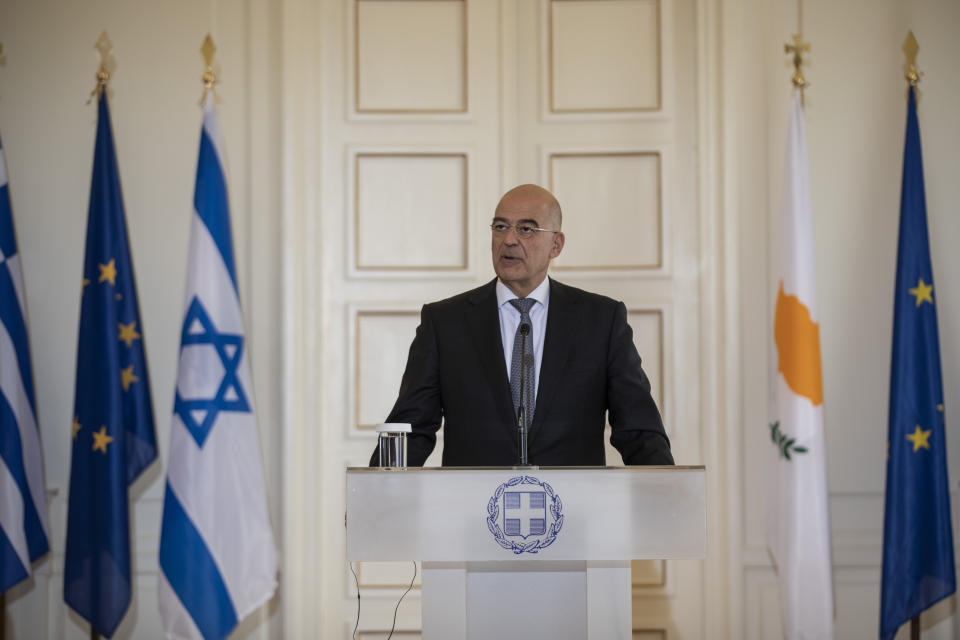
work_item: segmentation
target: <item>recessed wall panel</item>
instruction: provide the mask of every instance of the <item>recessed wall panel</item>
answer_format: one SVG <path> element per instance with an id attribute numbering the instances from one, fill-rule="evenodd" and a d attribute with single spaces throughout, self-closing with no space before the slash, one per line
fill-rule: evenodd
<path id="1" fill-rule="evenodd" d="M 631 563 L 631 581 L 633 586 L 642 587 L 661 587 L 665 585 L 666 560 L 633 560 Z"/>
<path id="2" fill-rule="evenodd" d="M 358 582 L 361 588 L 401 588 L 406 589 L 410 584 L 413 578 L 414 562 L 359 562 L 357 570 Z M 421 584 L 421 573 L 420 565 L 418 562 L 416 577 L 413 582 L 414 588 L 419 588 Z"/>
<path id="3" fill-rule="evenodd" d="M 663 311 L 656 309 L 628 309 L 627 320 L 633 331 L 633 341 L 641 358 L 643 369 L 651 383 L 651 394 L 663 418 L 666 431 L 669 435 L 671 430 L 665 405 L 665 397 L 662 384 L 665 378 Z M 666 564 L 642 561 L 634 561 L 632 567 L 633 582 L 635 586 L 658 586 L 663 584 Z M 606 464 L 613 466 L 623 465 L 621 455 L 610 443 L 611 429 L 608 422 L 604 437 L 605 442 Z"/>
<path id="4" fill-rule="evenodd" d="M 563 208 L 563 228 L 568 242 L 554 264 L 556 269 L 601 269 L 632 270 L 655 269 L 662 267 L 662 233 L 663 219 L 661 189 L 661 155 L 655 152 L 615 153 L 553 154 L 549 159 L 551 188 Z"/>
<path id="5" fill-rule="evenodd" d="M 358 112 L 462 112 L 466 110 L 466 16 L 464 0 L 359 0 L 356 4 L 356 107 Z"/>
<path id="6" fill-rule="evenodd" d="M 401 270 L 405 269 L 442 270 L 466 269 L 467 263 L 467 162 L 464 154 L 359 154 L 356 158 L 356 265 L 357 270 Z"/>
<path id="7" fill-rule="evenodd" d="M 663 317 L 661 312 L 657 310 L 642 310 L 636 311 L 630 310 L 628 314 L 628 321 L 633 331 L 633 339 L 642 360 L 642 366 L 650 381 L 651 387 L 651 394 L 662 414 L 664 413 L 664 401 L 663 384 L 664 376 Z"/>
<path id="8" fill-rule="evenodd" d="M 385 421 L 396 399 L 410 346 L 419 322 L 419 312 L 360 311 L 356 317 L 356 390 L 355 394 L 357 425 L 361 429 L 371 429 L 377 424 Z"/>
<path id="9" fill-rule="evenodd" d="M 624 112 L 657 110 L 661 105 L 659 1 L 655 0 L 554 0 L 550 7 L 550 55 L 551 107 L 553 112 Z"/>

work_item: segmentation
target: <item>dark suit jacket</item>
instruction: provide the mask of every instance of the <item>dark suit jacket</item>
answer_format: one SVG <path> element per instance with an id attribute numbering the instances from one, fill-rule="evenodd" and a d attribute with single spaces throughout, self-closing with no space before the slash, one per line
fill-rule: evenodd
<path id="1" fill-rule="evenodd" d="M 529 460 L 532 465 L 605 465 L 603 434 L 608 411 L 612 429 L 611 441 L 627 464 L 674 464 L 669 445 L 626 319 L 626 309 L 623 303 L 550 280 L 547 325 L 533 422 L 528 431 Z M 518 463 L 517 426 L 503 352 L 494 280 L 480 288 L 422 307 L 420 326 L 412 343 L 398 398 L 386 421 L 412 423 L 408 444 L 408 465 L 421 467 L 435 446 L 437 430 L 444 424 L 444 444 L 442 460 L 443 466 L 509 466 Z M 370 465 L 378 464 L 378 453 L 375 449 Z"/>

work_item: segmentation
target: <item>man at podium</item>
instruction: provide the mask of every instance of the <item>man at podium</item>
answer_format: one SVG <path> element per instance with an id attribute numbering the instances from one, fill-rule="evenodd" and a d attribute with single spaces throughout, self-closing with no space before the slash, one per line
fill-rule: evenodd
<path id="1" fill-rule="evenodd" d="M 500 200 L 491 225 L 493 265 L 497 278 L 479 288 L 423 306 L 396 403 L 386 421 L 412 424 L 408 440 L 408 465 L 421 467 L 434 448 L 438 429 L 444 424 L 443 466 L 511 466 L 519 463 L 518 424 L 526 424 L 528 464 L 542 466 L 596 466 L 605 464 L 603 434 L 607 419 L 612 427 L 611 442 L 628 465 L 673 464 L 670 446 L 628 325 L 625 304 L 547 278 L 550 261 L 564 249 L 561 208 L 551 192 L 529 183 L 508 191 Z M 375 449 L 370 466 L 376 466 L 380 457 Z"/>

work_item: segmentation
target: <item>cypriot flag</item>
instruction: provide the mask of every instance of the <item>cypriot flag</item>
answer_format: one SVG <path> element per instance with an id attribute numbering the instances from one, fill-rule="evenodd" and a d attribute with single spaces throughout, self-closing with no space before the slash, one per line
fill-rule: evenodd
<path id="1" fill-rule="evenodd" d="M 833 600 L 826 477 L 819 323 L 816 306 L 811 213 L 804 123 L 799 91 L 795 89 L 790 122 L 785 171 L 783 213 L 780 228 L 780 260 L 774 321 L 776 402 L 770 428 L 769 464 L 767 506 L 768 540 L 778 572 L 785 637 L 790 639 L 833 638 Z"/>

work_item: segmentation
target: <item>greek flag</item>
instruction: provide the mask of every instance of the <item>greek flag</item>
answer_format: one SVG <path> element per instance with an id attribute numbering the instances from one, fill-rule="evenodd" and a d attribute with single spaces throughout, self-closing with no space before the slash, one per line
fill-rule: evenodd
<path id="1" fill-rule="evenodd" d="M 26 325 L 26 313 L 19 258 L 15 237 L 2 146 L 0 142 L 0 591 L 4 591 L 30 576 L 31 563 L 49 551 L 49 529 L 44 491 L 42 455 L 36 418 L 36 406 Z"/>
<path id="2" fill-rule="evenodd" d="M 191 230 L 178 375 L 175 396 L 160 545 L 159 601 L 167 638 L 225 638 L 242 619 L 270 598 L 276 588 L 276 554 L 266 503 L 252 393 L 250 369 L 237 283 L 220 130 L 211 93 L 205 99 Z"/>

